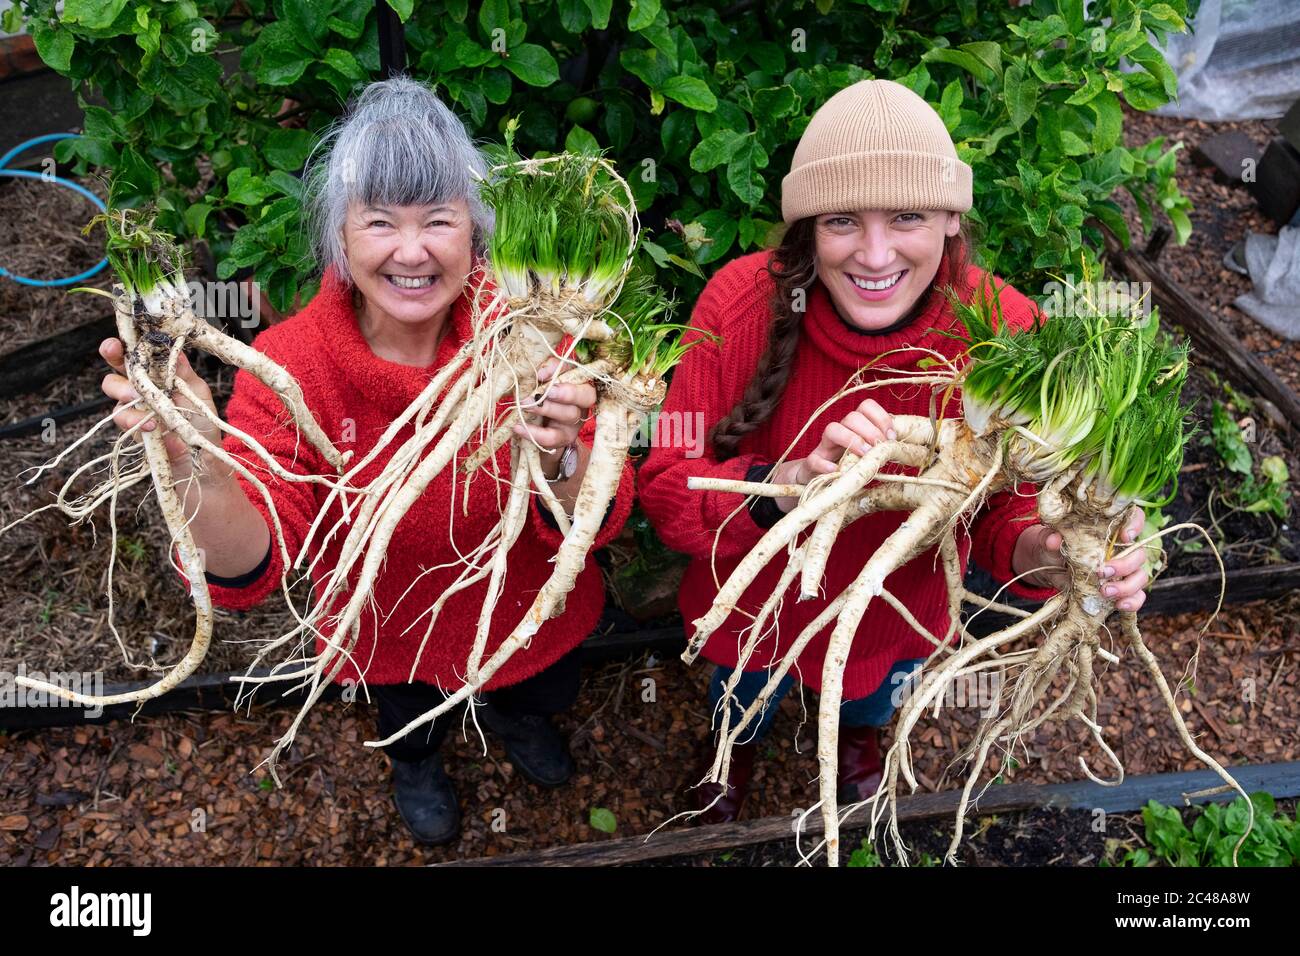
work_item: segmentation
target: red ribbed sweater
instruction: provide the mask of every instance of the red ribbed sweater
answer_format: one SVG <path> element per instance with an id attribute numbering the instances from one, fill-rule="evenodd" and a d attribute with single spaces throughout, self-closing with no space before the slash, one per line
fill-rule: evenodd
<path id="1" fill-rule="evenodd" d="M 688 476 L 743 479 L 751 466 L 775 462 L 822 402 L 841 389 L 856 371 L 880 353 L 908 346 L 928 348 L 955 359 L 962 346 L 935 329 L 964 331 L 942 295 L 933 295 L 925 311 L 904 329 L 878 335 L 858 333 L 838 316 L 822 283 L 812 287 L 789 382 L 771 419 L 741 440 L 737 456 L 719 463 L 707 445 L 703 457 L 689 457 L 684 447 L 655 447 L 638 473 L 638 490 L 644 510 L 667 546 L 692 556 L 678 598 L 688 635 L 692 621 L 706 612 L 717 592 L 710 556 L 718 527 L 745 500 L 739 494 L 687 490 Z M 690 349 L 674 373 L 663 410 L 665 415 L 703 413 L 704 435 L 739 402 L 767 344 L 774 286 L 766 270 L 769 251 L 739 257 L 714 275 L 697 301 L 691 327 L 720 336 L 719 343 L 705 339 Z M 822 597 L 799 602 L 796 582 L 777 615 L 775 632 L 761 643 L 748 669 L 759 670 L 781 655 L 826 603 L 850 584 L 871 552 L 905 519 L 902 513 L 882 513 L 859 518 L 838 538 L 828 562 Z M 844 676 L 844 699 L 857 699 L 878 689 L 895 660 L 928 656 L 932 648 L 886 602 L 872 601 L 855 638 Z M 1017 537 L 1037 519 L 1036 488 L 1022 483 L 1019 496 L 1006 492 L 991 496 L 958 542 L 963 572 L 971 555 L 1001 584 L 1012 578 L 1011 559 Z M 943 570 L 933 547 L 886 578 L 886 585 L 931 633 L 944 634 L 949 622 Z M 815 450 L 826 423 L 842 419 L 869 394 L 889 413 L 929 416 L 927 388 L 902 386 L 846 395 L 816 418 L 786 460 L 799 459 Z M 716 576 L 721 583 L 765 533 L 742 507 L 716 539 Z M 702 654 L 713 662 L 734 668 L 747 619 L 737 610 L 709 640 Z M 823 658 L 832 629 L 830 625 L 808 644 L 793 674 L 814 690 L 820 690 Z M 775 588 L 783 562 L 776 558 L 759 574 L 738 604 L 753 615 Z M 1023 295 L 1004 285 L 999 297 L 1008 326 L 1023 329 L 1033 323 L 1034 307 Z M 1012 584 L 1009 590 L 1034 600 L 1044 600 L 1056 591 Z M 916 369 L 917 355 L 897 354 L 883 361 L 895 368 Z M 972 266 L 967 277 L 968 291 L 988 275 Z M 960 393 L 955 393 L 947 414 L 960 413 Z M 889 465 L 886 472 L 915 474 L 916 470 Z M 937 284 L 946 282 L 947 260 L 940 267 Z"/>
<path id="2" fill-rule="evenodd" d="M 424 368 L 402 365 L 376 357 L 361 333 L 348 290 L 329 269 L 315 298 L 297 315 L 259 334 L 253 346 L 287 369 L 301 385 L 306 404 L 338 449 L 355 451 L 352 461 L 363 459 L 389 424 L 415 399 L 434 373 L 453 357 L 472 329 L 468 293 L 455 303 L 434 364 Z M 452 583 L 461 569 L 456 557 L 476 547 L 495 525 L 508 495 L 509 480 L 495 480 L 489 463 L 472 480 L 467 511 L 462 508 L 464 480 L 458 468 L 446 467 L 399 524 L 372 592 L 381 614 L 367 606 L 353 656 L 370 684 L 405 683 L 428 619 L 416 620 Z M 527 649 L 517 652 L 486 685 L 488 689 L 514 684 L 543 670 L 586 638 L 603 612 L 604 590 L 601 572 L 590 558 L 566 600 L 564 614 L 544 624 Z M 254 437 L 289 471 L 330 475 L 332 470 L 311 445 L 297 436 L 278 397 L 248 372 L 239 370 L 226 413 L 228 422 Z M 528 524 L 510 552 L 502 596 L 493 616 L 487 648 L 488 657 L 521 618 L 552 570 L 551 560 L 563 537 L 530 506 Z M 460 687 L 488 583 L 486 578 L 448 599 L 421 656 L 414 679 L 452 689 Z M 270 475 L 240 440 L 227 435 L 223 447 L 246 462 L 271 491 L 293 557 L 329 492 L 319 485 L 284 482 Z M 270 565 L 255 582 L 241 589 L 210 585 L 214 605 L 246 610 L 278 591 L 282 562 L 275 547 Z M 614 504 L 594 542 L 593 551 L 616 537 L 630 512 L 634 489 L 633 466 L 626 464 Z M 409 424 L 357 479 L 364 483 L 374 478 L 413 429 Z M 336 565 L 346 526 L 333 539 L 312 575 L 317 583 Z M 241 487 L 269 525 L 269 514 L 261 496 L 241 477 Z M 509 476 L 509 444 L 496 456 L 500 477 Z M 356 664 L 347 662 L 336 680 L 358 679 Z M 323 527 L 331 527 L 341 512 L 335 502 Z M 581 434 L 590 446 L 594 416 Z M 293 594 L 302 606 L 307 590 L 299 586 Z"/>

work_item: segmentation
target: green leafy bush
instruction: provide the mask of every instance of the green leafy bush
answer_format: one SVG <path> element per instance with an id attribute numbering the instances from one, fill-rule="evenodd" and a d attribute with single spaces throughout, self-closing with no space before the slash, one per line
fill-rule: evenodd
<path id="1" fill-rule="evenodd" d="M 1129 192 L 1147 229 L 1158 211 L 1170 219 L 1180 242 L 1190 232 L 1189 205 L 1174 182 L 1175 153 L 1158 140 L 1133 150 L 1122 145 L 1123 103 L 1147 111 L 1175 93 L 1175 77 L 1149 38 L 1184 29 L 1185 1 L 1104 0 L 1084 11 L 1084 0 L 1035 0 L 1026 6 L 959 0 L 840 0 L 665 4 L 658 0 L 489 0 L 472 6 L 465 0 L 389 0 L 405 21 L 411 74 L 436 84 L 481 139 L 495 138 L 510 116 L 520 117 L 519 145 L 527 152 L 606 149 L 629 179 L 653 241 L 647 248 L 661 267 L 687 267 L 677 280 L 688 300 L 703 283 L 704 267 L 770 242 L 779 227 L 780 180 L 811 114 L 834 92 L 864 77 L 887 77 L 904 83 L 935 104 L 974 173 L 975 219 L 984 235 L 986 265 L 1031 290 L 1047 273 L 1069 271 L 1098 258 L 1102 225 L 1129 241 L 1116 193 Z M 211 244 L 223 278 L 250 269 L 278 309 L 314 288 L 314 270 L 298 226 L 298 177 L 315 135 L 354 89 L 379 75 L 376 17 L 370 0 L 68 0 L 59 15 L 52 0 L 21 0 L 6 18 L 9 30 L 26 23 L 45 62 L 71 79 L 80 93 L 101 95 L 109 107 L 87 109 L 85 138 L 58 145 L 60 159 L 113 170 L 120 205 L 158 198 L 161 228 Z M 220 52 L 239 67 L 224 76 Z"/>

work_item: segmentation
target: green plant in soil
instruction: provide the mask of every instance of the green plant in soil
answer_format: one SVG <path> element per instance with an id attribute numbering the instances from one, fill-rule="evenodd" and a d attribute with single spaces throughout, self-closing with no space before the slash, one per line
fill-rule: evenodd
<path id="1" fill-rule="evenodd" d="M 1300 866 L 1300 808 L 1291 816 L 1278 809 L 1273 796 L 1263 791 L 1250 794 L 1250 805 L 1241 796 L 1228 804 L 1214 803 L 1201 807 L 1189 829 L 1184 819 L 1184 812 L 1151 800 L 1142 811 L 1146 846 L 1129 847 L 1114 839 L 1107 840 L 1107 853 L 1098 866 L 1131 866 L 1224 867 L 1233 865 L 1235 856 L 1237 865 L 1275 867 Z M 1253 810 L 1254 826 L 1249 826 Z"/>
<path id="2" fill-rule="evenodd" d="M 1211 411 L 1211 434 L 1207 441 L 1211 444 L 1227 472 L 1236 477 L 1233 483 L 1225 482 L 1226 498 L 1233 507 L 1250 514 L 1269 513 L 1284 521 L 1289 516 L 1290 476 L 1284 460 L 1279 456 L 1266 456 L 1256 466 L 1253 454 L 1239 423 L 1233 419 L 1224 403 L 1214 398 Z"/>

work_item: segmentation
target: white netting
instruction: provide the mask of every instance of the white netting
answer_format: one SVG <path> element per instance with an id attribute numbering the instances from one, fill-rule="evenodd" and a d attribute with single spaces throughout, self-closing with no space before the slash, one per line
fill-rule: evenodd
<path id="1" fill-rule="evenodd" d="M 1300 0 L 1203 0 L 1188 33 L 1169 36 L 1165 57 L 1179 77 L 1179 100 L 1154 111 L 1161 115 L 1192 117 L 1207 120 L 1235 120 L 1280 117 L 1300 95 Z"/>

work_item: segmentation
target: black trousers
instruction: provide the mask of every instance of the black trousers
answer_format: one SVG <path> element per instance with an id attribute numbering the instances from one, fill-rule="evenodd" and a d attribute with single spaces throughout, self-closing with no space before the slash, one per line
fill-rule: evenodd
<path id="1" fill-rule="evenodd" d="M 578 649 L 576 648 L 543 671 L 517 684 L 483 694 L 497 710 L 512 716 L 533 715 L 550 716 L 570 708 L 578 695 L 580 672 Z M 372 686 L 368 689 L 378 708 L 377 722 L 379 738 L 384 739 L 445 700 L 448 695 L 434 685 L 418 682 Z M 458 708 L 383 748 L 392 759 L 408 762 L 423 761 L 439 750 L 449 728 L 461 719 Z"/>

